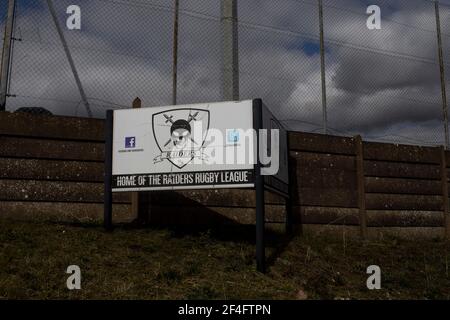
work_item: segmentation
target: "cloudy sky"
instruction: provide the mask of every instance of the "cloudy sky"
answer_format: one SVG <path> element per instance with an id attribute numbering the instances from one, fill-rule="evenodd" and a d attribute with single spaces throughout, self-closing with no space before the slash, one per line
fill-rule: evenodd
<path id="1" fill-rule="evenodd" d="M 367 1 L 363 0 L 324 0 L 324 12 L 326 44 L 326 73 L 329 127 L 332 133 L 349 135 L 361 133 L 368 139 L 423 144 L 443 143 L 442 107 L 439 76 L 434 5 L 426 0 Z M 54 0 L 61 24 L 65 26 L 67 5 L 78 4 L 82 11 L 82 28 L 78 31 L 64 31 L 95 116 L 103 118 L 106 108 L 129 106 L 134 97 L 140 96 L 145 107 L 171 104 L 172 10 L 172 1 L 162 0 Z M 240 72 L 240 99 L 261 97 L 277 116 L 293 129 L 320 132 L 322 117 L 320 70 L 318 13 L 316 0 L 238 0 Z M 44 0 L 18 0 L 16 37 L 23 40 L 15 43 L 10 91 L 7 107 L 10 111 L 22 106 L 43 106 L 56 114 L 86 116 L 85 110 Z M 178 102 L 183 104 L 221 100 L 220 4 L 220 0 L 181 0 Z M 441 1 L 441 19 L 447 75 L 447 90 L 450 86 L 450 0 Z M 366 8 L 372 4 L 380 5 L 382 12 L 381 30 L 368 30 Z M 0 17 L 4 17 L 6 1 L 1 0 Z"/>

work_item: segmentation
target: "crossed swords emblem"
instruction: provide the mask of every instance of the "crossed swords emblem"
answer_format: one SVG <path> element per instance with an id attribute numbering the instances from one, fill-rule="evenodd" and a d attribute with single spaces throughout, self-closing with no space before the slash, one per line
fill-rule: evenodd
<path id="1" fill-rule="evenodd" d="M 189 123 L 190 123 L 195 120 L 196 122 L 197 118 L 196 118 L 199 113 L 200 112 L 196 112 L 196 113 L 192 115 L 190 112 L 187 121 Z M 165 123 L 171 122 L 169 123 L 174 124 L 173 115 L 170 115 L 164 114 L 162 115 L 166 118 Z M 164 145 L 164 147 L 165 147 L 170 144 L 170 142 L 173 140 L 169 139 Z M 191 136 L 190 139 L 194 144 L 197 144 L 193 138 Z"/>

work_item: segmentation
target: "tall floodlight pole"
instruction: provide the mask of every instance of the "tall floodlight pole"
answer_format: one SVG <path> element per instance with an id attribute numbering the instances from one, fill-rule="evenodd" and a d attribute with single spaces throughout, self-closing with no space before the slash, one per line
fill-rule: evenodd
<path id="1" fill-rule="evenodd" d="M 88 102 L 87 97 L 83 88 L 76 68 L 73 59 L 62 31 L 58 21 L 57 15 L 51 0 L 47 0 L 48 7 L 55 25 L 66 55 L 70 65 L 73 74 L 78 88 L 80 93 L 81 98 L 86 108 L 87 113 L 90 118 L 92 118 L 92 113 Z"/>
<path id="2" fill-rule="evenodd" d="M 323 10 L 323 5 L 322 0 L 318 0 L 319 4 L 319 13 L 320 35 L 320 49 L 321 71 L 321 75 L 322 97 L 322 103 L 323 125 L 323 130 L 324 134 L 328 134 L 327 123 L 327 101 L 326 90 L 325 67 L 325 54 L 324 33 Z"/>
<path id="3" fill-rule="evenodd" d="M 179 0 L 175 0 L 174 13 L 173 39 L 173 72 L 172 76 L 173 80 L 172 93 L 172 104 L 175 105 L 177 104 L 177 76 L 178 54 L 178 40 L 179 18 Z"/>
<path id="4" fill-rule="evenodd" d="M 222 96 L 223 100 L 239 100 L 239 72 L 238 49 L 238 29 L 237 6 L 237 0 L 221 0 L 221 20 L 222 42 Z"/>
<path id="5" fill-rule="evenodd" d="M 0 111 L 6 111 L 6 102 L 8 86 L 9 71 L 10 67 L 11 58 L 11 54 L 12 36 L 14 23 L 15 9 L 15 0 L 9 0 L 7 16 L 5 27 L 4 35 L 4 39 L 0 69 Z"/>
<path id="6" fill-rule="evenodd" d="M 436 26 L 437 30 L 438 52 L 439 56 L 440 74 L 441 88 L 442 100 L 443 116 L 445 135 L 445 148 L 450 150 L 449 134 L 448 117 L 447 98 L 446 94 L 445 75 L 445 71 L 443 54 L 443 50 L 441 30 L 440 21 L 439 2 L 435 1 Z"/>

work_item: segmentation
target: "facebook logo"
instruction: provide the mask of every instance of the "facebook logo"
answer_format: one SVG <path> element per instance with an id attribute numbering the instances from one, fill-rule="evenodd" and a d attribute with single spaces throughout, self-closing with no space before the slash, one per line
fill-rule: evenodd
<path id="1" fill-rule="evenodd" d="M 136 141 L 135 137 L 126 137 L 125 140 L 125 148 L 135 148 L 136 142 Z"/>

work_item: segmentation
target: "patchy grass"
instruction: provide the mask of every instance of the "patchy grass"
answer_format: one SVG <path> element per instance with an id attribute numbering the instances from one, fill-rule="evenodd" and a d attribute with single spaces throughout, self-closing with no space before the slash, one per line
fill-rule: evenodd
<path id="1" fill-rule="evenodd" d="M 113 233 L 106 233 L 96 224 L 76 225 L 39 222 L 15 222 L 3 219 L 0 223 L 0 298 L 29 299 L 305 299 L 450 299 L 450 243 L 442 241 L 412 241 L 388 240 L 364 243 L 356 240 L 341 241 L 324 237 L 317 238 L 297 237 L 290 239 L 274 234 L 268 238 L 270 267 L 268 273 L 264 275 L 255 271 L 253 234 L 254 228 L 239 228 L 232 230 L 197 232 L 162 229 L 135 229 L 124 226 L 116 228 Z M 366 267 L 373 264 L 378 265 L 382 268 L 382 290 L 369 291 L 366 287 Z M 82 290 L 69 291 L 66 287 L 66 268 L 73 264 L 80 266 L 82 273 Z"/>

